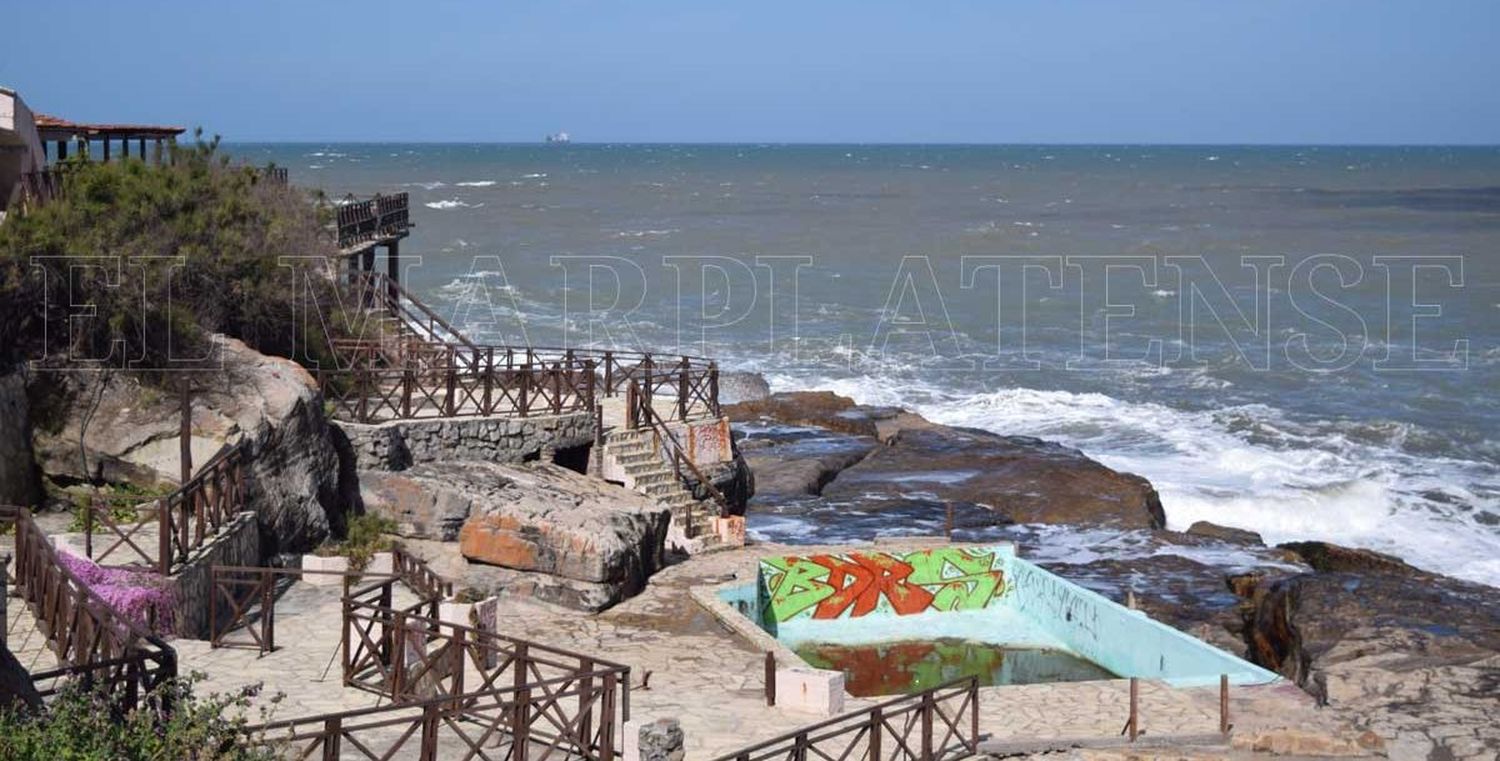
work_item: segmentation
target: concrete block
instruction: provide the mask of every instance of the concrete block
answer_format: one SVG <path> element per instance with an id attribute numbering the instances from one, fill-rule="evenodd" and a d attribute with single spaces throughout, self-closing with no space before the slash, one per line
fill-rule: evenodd
<path id="1" fill-rule="evenodd" d="M 392 552 L 377 552 L 373 556 L 365 568 L 366 573 L 372 574 L 389 575 L 394 574 L 394 556 Z"/>
<path id="2" fill-rule="evenodd" d="M 776 704 L 778 708 L 827 716 L 837 715 L 844 711 L 845 697 L 845 676 L 843 672 L 802 667 L 779 668 L 776 673 Z"/>
<path id="3" fill-rule="evenodd" d="M 331 557 L 325 557 L 312 554 L 302 555 L 301 569 L 310 571 L 348 572 L 349 568 L 349 559 L 341 556 Z M 313 573 L 302 576 L 302 581 L 316 586 L 342 586 L 344 577 L 330 573 Z"/>
<path id="4" fill-rule="evenodd" d="M 625 722 L 622 728 L 622 736 L 621 761 L 682 761 L 685 755 L 684 735 L 677 720 L 664 718 L 650 721 L 635 719 Z"/>
<path id="5" fill-rule="evenodd" d="M 729 517 L 717 517 L 713 519 L 714 531 L 722 544 L 732 547 L 744 547 L 746 538 L 746 531 L 745 518 L 741 516 L 731 516 Z"/>

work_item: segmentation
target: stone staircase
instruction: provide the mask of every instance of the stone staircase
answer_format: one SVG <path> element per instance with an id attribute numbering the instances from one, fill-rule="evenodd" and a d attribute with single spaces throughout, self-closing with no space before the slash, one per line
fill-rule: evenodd
<path id="1" fill-rule="evenodd" d="M 623 474 L 625 486 L 652 499 L 670 511 L 672 517 L 668 537 L 668 545 L 692 554 L 702 551 L 718 543 L 713 521 L 717 513 L 711 504 L 696 499 L 675 474 L 671 466 L 660 454 L 655 434 L 649 429 L 634 430 L 614 429 L 605 436 L 603 456 L 614 460 Z"/>

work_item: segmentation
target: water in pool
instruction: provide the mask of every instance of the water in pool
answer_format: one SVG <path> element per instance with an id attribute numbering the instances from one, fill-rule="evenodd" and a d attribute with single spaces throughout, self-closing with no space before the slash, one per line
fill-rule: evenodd
<path id="1" fill-rule="evenodd" d="M 979 676 L 981 686 L 1026 684 L 1111 679 L 1116 676 L 1094 663 L 1059 650 L 1011 648 L 996 644 L 957 639 L 936 639 L 858 644 L 804 643 L 795 648 L 796 653 L 812 667 L 845 672 L 847 692 L 856 697 L 863 697 L 914 693 L 960 677 Z"/>

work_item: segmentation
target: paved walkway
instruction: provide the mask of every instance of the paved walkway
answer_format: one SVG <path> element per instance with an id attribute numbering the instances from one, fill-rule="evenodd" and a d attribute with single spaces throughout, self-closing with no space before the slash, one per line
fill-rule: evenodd
<path id="1" fill-rule="evenodd" d="M 658 573 L 643 594 L 595 616 L 526 600 L 503 600 L 499 620 L 500 632 L 630 665 L 632 669 L 631 716 L 638 721 L 673 717 L 683 724 L 689 759 L 709 758 L 792 730 L 823 718 L 764 705 L 762 653 L 733 633 L 691 598 L 690 589 L 748 577 L 761 555 L 814 552 L 824 548 L 757 545 L 701 555 Z M 208 674 L 199 691 L 230 692 L 259 682 L 264 686 L 247 718 L 259 722 L 263 708 L 278 720 L 380 705 L 377 695 L 341 686 L 339 587 L 294 582 L 283 591 L 276 605 L 276 651 L 262 656 L 253 649 L 211 649 L 206 642 L 175 639 L 181 670 Z M 1116 680 L 981 689 L 981 731 L 992 741 L 1030 746 L 1061 738 L 1117 739 L 1128 714 L 1128 681 Z M 1289 684 L 1232 689 L 1231 711 L 1237 734 L 1291 726 L 1327 734 L 1340 732 L 1329 713 L 1315 710 L 1309 697 Z M 1141 684 L 1140 725 L 1149 737 L 1214 734 L 1218 727 L 1218 689 L 1173 689 L 1158 683 Z M 12 598 L 10 642 L 23 664 L 43 669 L 52 663 L 23 603 Z M 852 711 L 876 701 L 850 698 L 846 708 Z M 910 546 L 921 541 L 903 540 L 889 546 Z M 408 595 L 396 605 L 416 600 Z"/>

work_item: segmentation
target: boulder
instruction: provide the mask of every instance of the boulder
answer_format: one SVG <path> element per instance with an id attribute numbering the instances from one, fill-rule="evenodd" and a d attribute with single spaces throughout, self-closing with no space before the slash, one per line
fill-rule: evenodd
<path id="1" fill-rule="evenodd" d="M 32 435 L 25 375 L 19 370 L 12 373 L 0 375 L 0 504 L 33 506 L 41 496 L 31 442 Z"/>
<path id="2" fill-rule="evenodd" d="M 761 401 L 770 397 L 769 385 L 764 377 L 758 373 L 748 372 L 720 372 L 719 377 L 719 400 L 721 405 L 731 405 L 743 402 Z"/>
<path id="3" fill-rule="evenodd" d="M 396 520 L 401 535 L 419 540 L 408 544 L 433 563 L 434 570 L 482 593 L 532 597 L 579 609 L 600 610 L 642 590 L 648 577 L 661 567 L 670 514 L 666 509 L 630 490 L 551 464 L 510 465 L 471 461 L 419 464 L 401 472 L 361 472 L 360 488 L 366 511 Z"/>
<path id="4" fill-rule="evenodd" d="M 323 414 L 321 394 L 313 377 L 293 361 L 262 355 L 235 339 L 225 339 L 219 344 L 222 367 L 212 372 L 193 372 L 191 447 L 194 465 L 199 467 L 225 448 L 245 441 L 248 447 L 245 477 L 246 497 L 259 515 L 266 552 L 296 552 L 313 547 L 329 534 L 331 519 L 343 515 L 339 486 L 339 459 Z M 56 481 L 103 482 L 161 489 L 174 487 L 180 480 L 180 396 L 127 374 L 68 376 L 61 392 L 69 398 L 54 426 L 36 431 L 32 442 L 42 470 Z M 87 452 L 87 467 L 79 455 L 80 430 Z M 90 403 L 97 392 L 98 406 Z"/>

